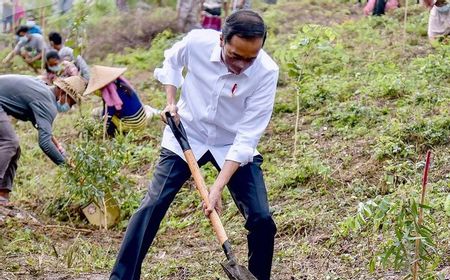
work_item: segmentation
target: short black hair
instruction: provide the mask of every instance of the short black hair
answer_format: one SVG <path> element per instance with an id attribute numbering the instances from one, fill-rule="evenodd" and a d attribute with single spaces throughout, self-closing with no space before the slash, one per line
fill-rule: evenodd
<path id="1" fill-rule="evenodd" d="M 19 36 L 21 35 L 19 34 L 23 32 L 28 33 L 29 29 L 29 27 L 24 25 L 22 25 L 18 27 L 16 31 L 16 35 Z"/>
<path id="2" fill-rule="evenodd" d="M 61 45 L 62 43 L 62 38 L 60 34 L 56 32 L 50 32 L 48 36 L 50 42 L 52 42 L 57 45 Z"/>
<path id="3" fill-rule="evenodd" d="M 47 52 L 45 58 L 46 59 L 45 62 L 45 68 L 47 72 L 51 72 L 51 71 L 48 65 L 48 60 L 54 58 L 60 60 L 60 57 L 57 51 L 52 50 L 52 51 Z"/>
<path id="4" fill-rule="evenodd" d="M 235 35 L 241 38 L 246 39 L 251 39 L 262 38 L 264 44 L 267 34 L 267 28 L 261 16 L 257 13 L 251 10 L 240 10 L 233 13 L 226 18 L 224 25 L 222 29 L 222 33 L 225 43 L 230 41 Z"/>
<path id="5" fill-rule="evenodd" d="M 48 53 L 47 51 L 46 57 L 46 61 L 48 61 L 50 59 L 54 58 L 60 60 L 60 57 L 57 51 L 49 51 Z"/>

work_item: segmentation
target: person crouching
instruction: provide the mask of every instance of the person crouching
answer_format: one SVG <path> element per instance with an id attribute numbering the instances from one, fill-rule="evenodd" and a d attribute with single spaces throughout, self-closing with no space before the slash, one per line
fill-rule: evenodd
<path id="1" fill-rule="evenodd" d="M 19 138 L 15 132 L 10 120 L 10 116 L 23 121 L 30 121 L 38 131 L 39 145 L 43 152 L 57 165 L 63 165 L 66 161 L 65 156 L 65 152 L 62 146 L 52 134 L 52 125 L 57 113 L 63 113 L 69 111 L 74 104 L 80 103 L 82 94 L 86 86 L 85 82 L 82 78 L 75 76 L 63 79 L 56 79 L 53 86 L 49 86 L 37 77 L 21 75 L 0 75 L 0 206 L 4 206 L 9 204 L 9 196 L 12 189 L 14 179 L 20 154 Z"/>
<path id="2" fill-rule="evenodd" d="M 106 120 L 106 131 L 108 135 L 113 137 L 117 133 L 123 133 L 144 128 L 147 123 L 147 119 L 153 114 L 157 114 L 157 110 L 143 104 L 138 95 L 131 85 L 122 75 L 128 69 L 94 65 L 91 70 L 91 74 L 87 89 L 84 93 L 85 96 L 95 92 L 102 97 L 103 103 L 103 108 L 94 108 L 93 113 L 94 117 L 98 117 L 103 116 Z"/>

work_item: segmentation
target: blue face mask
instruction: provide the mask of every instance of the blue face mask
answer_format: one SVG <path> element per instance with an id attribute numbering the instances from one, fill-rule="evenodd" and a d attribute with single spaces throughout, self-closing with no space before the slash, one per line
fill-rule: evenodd
<path id="1" fill-rule="evenodd" d="M 56 105 L 58 112 L 63 113 L 64 113 L 70 110 L 70 108 L 69 104 L 65 103 L 64 104 L 60 104 L 58 101 Z"/>
<path id="2" fill-rule="evenodd" d="M 61 70 L 61 66 L 59 65 L 55 65 L 57 66 L 50 66 L 48 67 L 50 71 L 54 72 L 55 73 L 59 72 Z"/>
<path id="3" fill-rule="evenodd" d="M 448 13 L 450 10 L 450 4 L 446 4 L 446 5 L 439 7 L 436 6 L 438 12 L 441 13 Z"/>
<path id="4" fill-rule="evenodd" d="M 69 105 L 67 102 L 63 104 L 60 103 L 60 101 L 57 101 L 56 104 L 57 111 L 60 113 L 64 113 L 70 110 L 70 106 Z M 66 101 L 67 99 L 67 94 L 66 96 Z"/>
<path id="5" fill-rule="evenodd" d="M 24 43 L 28 41 L 28 38 L 25 36 L 20 36 L 18 41 L 20 42 L 18 43 Z"/>

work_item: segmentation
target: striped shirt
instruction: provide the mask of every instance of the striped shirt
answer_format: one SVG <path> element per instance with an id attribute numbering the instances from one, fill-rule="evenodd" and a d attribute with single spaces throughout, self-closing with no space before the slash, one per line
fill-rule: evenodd
<path id="1" fill-rule="evenodd" d="M 132 130 L 141 129 L 145 126 L 147 118 L 143 105 L 138 96 L 136 92 L 128 87 L 118 80 L 116 80 L 115 83 L 117 87 L 117 92 L 119 96 L 123 103 L 121 110 L 116 110 L 115 106 L 108 106 L 107 110 L 108 114 L 107 131 L 109 135 L 113 135 L 117 131 L 122 132 L 126 132 Z"/>

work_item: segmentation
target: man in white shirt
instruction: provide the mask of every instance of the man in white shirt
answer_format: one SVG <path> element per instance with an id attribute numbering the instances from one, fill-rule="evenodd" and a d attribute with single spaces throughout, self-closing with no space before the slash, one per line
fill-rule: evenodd
<path id="1" fill-rule="evenodd" d="M 232 14 L 226 19 L 222 34 L 214 30 L 194 30 L 165 53 L 164 67 L 155 70 L 155 77 L 165 86 L 168 104 L 162 115 L 169 111 L 176 121 L 180 119 L 183 123 L 193 152 L 200 166 L 210 162 L 220 171 L 216 181 L 210 189 L 210 208 L 205 210 L 205 214 L 209 215 L 215 207 L 220 213 L 222 189 L 227 185 L 236 204 L 246 220 L 245 227 L 248 231 L 249 269 L 259 280 L 269 280 L 270 276 L 276 227 L 269 211 L 268 199 L 261 168 L 263 157 L 255 150 L 260 138 L 268 124 L 272 113 L 279 70 L 277 65 L 262 49 L 266 35 L 266 28 L 261 17 L 253 11 L 243 10 Z M 181 150 L 168 125 L 163 135 L 161 156 L 146 195 L 140 207 L 131 219 L 113 270 L 110 279 L 139 279 L 142 262 L 156 234 L 160 223 L 176 194 L 191 175 Z M 176 89 L 182 85 L 180 100 L 176 103 Z M 183 69 L 187 70 L 186 78 L 182 76 Z"/>

